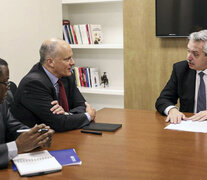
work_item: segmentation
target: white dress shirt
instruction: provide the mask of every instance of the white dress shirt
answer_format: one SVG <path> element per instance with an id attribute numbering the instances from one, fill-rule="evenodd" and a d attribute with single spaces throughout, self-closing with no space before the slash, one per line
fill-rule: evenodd
<path id="1" fill-rule="evenodd" d="M 17 156 L 18 152 L 16 144 L 16 142 L 14 141 L 7 143 L 8 153 L 8 159 L 10 160 Z"/>

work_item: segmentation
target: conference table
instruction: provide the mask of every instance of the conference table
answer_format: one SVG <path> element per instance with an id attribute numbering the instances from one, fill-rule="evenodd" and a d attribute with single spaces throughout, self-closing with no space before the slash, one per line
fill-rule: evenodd
<path id="1" fill-rule="evenodd" d="M 10 163 L 8 169 L 0 170 L 0 180 L 35 179 L 39 180 L 72 179 L 82 180 L 83 179 L 92 180 L 96 179 L 100 180 L 105 179 L 122 179 L 126 180 L 137 179 L 143 180 L 148 179 L 166 180 L 171 179 L 175 180 L 182 179 L 192 179 L 196 180 L 201 179 L 207 179 L 207 134 L 203 133 L 198 133 L 169 130 L 165 130 L 164 128 L 167 124 L 165 121 L 165 117 L 155 111 L 108 108 L 104 108 L 97 112 L 96 122 L 113 123 L 121 123 L 122 127 L 115 132 L 105 132 L 101 135 L 87 134 L 80 132 L 80 129 L 61 133 L 55 133 L 51 147 L 47 150 L 57 150 L 74 148 L 82 161 L 82 165 L 70 166 L 64 166 L 62 171 L 50 174 L 28 178 L 29 177 L 20 177 L 18 173 L 13 171 Z"/>

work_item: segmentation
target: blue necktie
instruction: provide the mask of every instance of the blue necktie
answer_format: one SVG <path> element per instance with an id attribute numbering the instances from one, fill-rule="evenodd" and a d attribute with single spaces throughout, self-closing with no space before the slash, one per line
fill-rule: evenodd
<path id="1" fill-rule="evenodd" d="M 203 79 L 204 73 L 202 72 L 199 73 L 200 77 L 200 83 L 198 91 L 197 106 L 197 112 L 199 112 L 205 110 L 206 110 L 206 95 L 205 84 Z"/>

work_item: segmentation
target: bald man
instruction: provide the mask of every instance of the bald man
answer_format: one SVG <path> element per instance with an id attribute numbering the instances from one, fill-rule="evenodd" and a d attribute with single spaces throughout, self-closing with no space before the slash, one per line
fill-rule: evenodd
<path id="1" fill-rule="evenodd" d="M 86 103 L 83 97 L 76 86 L 74 76 L 71 70 L 75 63 L 72 57 L 73 53 L 71 48 L 69 44 L 62 40 L 54 38 L 44 41 L 40 48 L 40 62 L 34 65 L 27 75 L 22 79 L 20 83 L 14 98 L 14 107 L 12 108 L 12 112 L 16 118 L 20 119 L 25 124 L 30 127 L 32 127 L 36 124 L 44 123 L 49 126 L 56 131 L 65 131 L 80 128 L 88 124 L 95 118 L 96 112 L 90 105 Z M 64 99 L 62 94 L 66 95 Z M 63 86 L 59 83 L 62 82 Z"/>

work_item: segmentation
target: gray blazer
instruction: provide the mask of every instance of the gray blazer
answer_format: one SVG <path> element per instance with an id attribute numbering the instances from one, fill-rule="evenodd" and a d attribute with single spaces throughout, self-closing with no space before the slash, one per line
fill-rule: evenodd
<path id="1" fill-rule="evenodd" d="M 8 166 L 8 151 L 6 143 L 15 140 L 18 136 L 20 134 L 16 133 L 17 128 L 18 129 L 23 129 L 28 128 L 28 127 L 24 125 L 12 116 L 12 115 L 9 110 L 9 107 L 7 101 L 5 101 L 1 104 L 0 105 L 0 169 L 5 168 Z"/>

